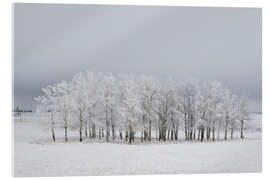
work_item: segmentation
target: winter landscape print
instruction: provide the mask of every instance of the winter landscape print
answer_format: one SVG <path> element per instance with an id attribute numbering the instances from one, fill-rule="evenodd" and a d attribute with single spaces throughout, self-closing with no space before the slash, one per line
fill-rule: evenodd
<path id="1" fill-rule="evenodd" d="M 135 6 L 29 4 L 14 4 L 13 10 L 14 16 L 13 105 L 13 173 L 15 177 L 44 176 L 85 176 L 108 175 L 159 174 L 261 172 L 262 164 L 262 112 L 261 15 L 261 8 L 212 8 L 190 7 Z"/>

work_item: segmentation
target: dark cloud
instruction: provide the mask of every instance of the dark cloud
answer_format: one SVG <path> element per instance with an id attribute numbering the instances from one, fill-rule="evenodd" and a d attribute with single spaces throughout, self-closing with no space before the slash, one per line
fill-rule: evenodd
<path id="1" fill-rule="evenodd" d="M 41 88 L 50 83 L 60 80 L 70 80 L 75 73 L 88 69 L 100 71 L 146 73 L 159 77 L 168 76 L 173 76 L 179 79 L 193 78 L 222 81 L 239 94 L 245 94 L 251 99 L 252 109 L 261 111 L 262 86 L 261 41 L 261 9 L 251 8 L 210 8 L 176 7 L 126 6 L 71 5 L 28 4 L 14 4 L 14 86 L 15 104 L 27 108 L 33 108 L 33 97 L 41 94 Z"/>

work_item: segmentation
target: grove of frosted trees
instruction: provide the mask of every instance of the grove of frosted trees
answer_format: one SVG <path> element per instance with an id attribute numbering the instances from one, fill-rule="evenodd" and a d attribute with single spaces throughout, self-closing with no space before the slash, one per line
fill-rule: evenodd
<path id="1" fill-rule="evenodd" d="M 172 140 L 176 141 L 182 139 L 189 141 L 213 141 L 221 139 L 232 139 L 236 136 L 244 139 L 244 130 L 249 118 L 249 113 L 244 98 L 239 98 L 219 82 L 199 82 L 195 81 L 179 82 L 172 79 L 161 81 L 150 76 L 143 75 L 117 74 L 87 71 L 76 74 L 70 82 L 63 81 L 48 86 L 42 89 L 44 95 L 34 98 L 38 102 L 37 111 L 49 112 L 50 116 L 50 120 L 51 134 L 54 142 L 56 140 L 55 133 L 55 124 L 61 124 L 65 141 L 69 141 L 69 135 L 68 130 L 78 130 L 78 140 L 83 141 L 87 139 L 102 139 L 108 141 L 121 141 L 131 143 L 135 141 L 141 142 L 145 142 L 153 140 L 160 141 Z"/>

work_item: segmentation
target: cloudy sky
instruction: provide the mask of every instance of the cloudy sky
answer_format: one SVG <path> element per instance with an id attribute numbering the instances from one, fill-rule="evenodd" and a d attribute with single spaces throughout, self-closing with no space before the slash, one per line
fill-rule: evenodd
<path id="1" fill-rule="evenodd" d="M 171 77 L 181 80 L 192 78 L 203 80 L 214 80 L 221 81 L 238 94 L 244 94 L 250 98 L 250 110 L 255 111 L 261 111 L 262 87 L 261 38 L 261 9 L 251 8 L 212 8 L 145 6 L 121 6 L 75 5 L 25 4 L 14 4 L 14 107 L 19 106 L 29 109 L 34 108 L 33 97 L 40 95 L 42 87 L 60 80 L 71 80 L 74 74 L 81 71 L 88 70 L 111 72 L 125 72 L 149 74 L 158 78 Z"/>

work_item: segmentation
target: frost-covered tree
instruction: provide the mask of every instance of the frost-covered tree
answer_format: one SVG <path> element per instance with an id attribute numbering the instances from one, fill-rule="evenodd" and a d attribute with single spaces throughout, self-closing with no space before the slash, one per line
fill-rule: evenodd
<path id="1" fill-rule="evenodd" d="M 197 82 L 193 81 L 188 81 L 190 82 L 183 83 L 183 84 L 178 91 L 178 92 L 180 96 L 179 100 L 182 108 L 183 116 L 184 114 L 185 138 L 187 140 L 192 140 L 194 136 L 195 118 L 195 104 L 197 99 L 198 87 Z"/>
<path id="2" fill-rule="evenodd" d="M 228 89 L 224 89 L 223 99 L 222 100 L 223 116 L 225 120 L 225 130 L 224 139 L 226 140 L 228 139 L 228 135 L 229 125 L 231 129 L 231 140 L 233 137 L 233 132 L 235 127 L 235 123 L 237 116 L 237 111 L 236 106 L 237 96 L 231 93 L 232 92 Z"/>
<path id="3" fill-rule="evenodd" d="M 70 112 L 72 108 L 72 104 L 71 100 L 72 100 L 70 95 L 72 88 L 71 84 L 65 81 L 62 81 L 62 82 L 55 84 L 55 86 L 56 102 L 57 111 L 61 112 L 63 115 L 64 124 L 65 136 L 65 141 L 68 141 L 67 135 L 68 125 L 68 115 Z"/>
<path id="4" fill-rule="evenodd" d="M 80 121 L 79 130 L 79 140 L 82 141 L 83 122 L 83 121 L 85 117 L 83 117 L 84 114 L 86 109 L 87 99 L 86 100 L 87 92 L 87 85 L 85 76 L 83 73 L 79 73 L 75 75 L 72 81 L 72 92 L 71 92 L 73 108 L 74 111 L 79 114 L 79 123 Z"/>
<path id="5" fill-rule="evenodd" d="M 152 125 L 156 118 L 156 114 L 155 114 L 157 103 L 157 95 L 159 86 L 159 82 L 157 80 L 150 76 L 146 76 L 142 75 L 144 76 L 139 76 L 138 83 L 139 98 L 141 103 L 142 113 L 142 122 L 141 120 L 142 126 L 142 135 L 141 141 L 146 141 L 146 139 L 151 142 L 152 135 L 151 137 L 152 129 Z"/>
<path id="6" fill-rule="evenodd" d="M 248 121 L 250 119 L 248 110 L 247 105 L 246 99 L 244 98 L 242 98 L 239 103 L 239 119 L 241 124 L 240 127 L 240 136 L 242 140 L 244 137 L 244 127 L 245 121 Z"/>
<path id="7" fill-rule="evenodd" d="M 102 84 L 102 103 L 104 107 L 105 116 L 106 128 L 106 140 L 109 141 L 110 131 L 110 126 L 111 124 L 112 135 L 112 139 L 115 140 L 116 133 L 115 129 L 116 119 L 115 117 L 117 105 L 117 91 L 118 93 L 117 87 L 116 80 L 112 73 L 103 73 L 102 76 L 101 80 Z"/>
<path id="8" fill-rule="evenodd" d="M 221 132 L 224 132 L 224 139 L 227 140 L 229 132 L 232 140 L 234 137 L 234 131 L 240 131 L 240 138 L 244 138 L 244 130 L 247 126 L 249 115 L 246 100 L 240 99 L 227 88 L 219 82 L 200 82 L 192 80 L 181 82 L 171 79 L 165 81 L 160 81 L 150 76 L 143 75 L 117 74 L 88 71 L 77 73 L 70 82 L 63 81 L 46 87 L 42 90 L 44 95 L 34 99 L 39 103 L 37 107 L 41 110 L 50 112 L 51 125 L 53 140 L 55 141 L 54 127 L 55 121 L 54 117 L 56 113 L 60 115 L 60 122 L 64 122 L 65 141 L 68 141 L 67 134 L 68 128 L 79 130 L 79 140 L 83 141 L 83 129 L 86 137 L 95 138 L 98 128 L 98 138 L 101 139 L 105 137 L 106 141 L 115 140 L 118 130 L 120 139 L 122 140 L 125 132 L 125 139 L 130 143 L 134 141 L 136 132 L 141 132 L 141 141 L 151 141 L 154 127 L 156 131 L 156 138 L 163 141 L 170 140 L 178 140 L 179 130 L 183 130 L 185 139 L 190 141 L 197 140 L 203 141 L 205 139 L 214 141 L 220 137 Z"/>
<path id="9" fill-rule="evenodd" d="M 46 88 L 42 88 L 42 91 L 44 95 L 42 96 L 35 97 L 34 100 L 38 102 L 39 104 L 37 108 L 38 108 L 38 111 L 41 111 L 50 112 L 50 116 L 51 128 L 52 138 L 55 143 L 56 137 L 55 139 L 54 126 L 55 122 L 54 118 L 54 114 L 56 113 L 58 108 L 57 103 L 56 85 L 56 84 L 52 85 L 48 85 Z"/>
<path id="10" fill-rule="evenodd" d="M 126 129 L 126 138 L 128 134 L 129 142 L 130 143 L 135 140 L 134 139 L 135 133 L 137 129 L 140 125 L 140 121 L 139 120 L 141 116 L 142 112 L 141 104 L 140 101 L 139 97 L 140 97 L 139 91 L 138 84 L 135 77 L 133 76 L 128 76 L 126 79 L 122 80 L 121 85 L 122 83 L 121 91 L 121 95 L 122 99 L 121 100 L 122 104 L 121 109 L 121 114 L 124 120 L 124 122 Z"/>
<path id="11" fill-rule="evenodd" d="M 96 136 L 96 126 L 98 121 L 97 116 L 98 113 L 97 110 L 99 103 L 101 103 L 102 93 L 101 89 L 100 84 L 99 78 L 97 74 L 91 71 L 87 71 L 85 75 L 85 101 L 85 105 L 86 111 L 84 120 L 85 130 L 85 136 L 91 138 L 95 138 Z"/>
<path id="12" fill-rule="evenodd" d="M 219 114 L 221 98 L 222 98 L 222 87 L 220 83 L 218 82 L 207 82 L 206 85 L 206 101 L 208 101 L 207 107 L 208 115 L 209 113 L 208 129 L 209 127 L 208 136 L 208 140 L 210 137 L 210 129 L 212 129 L 212 138 L 213 142 L 215 139 L 215 135 L 218 118 Z"/>

